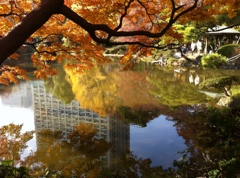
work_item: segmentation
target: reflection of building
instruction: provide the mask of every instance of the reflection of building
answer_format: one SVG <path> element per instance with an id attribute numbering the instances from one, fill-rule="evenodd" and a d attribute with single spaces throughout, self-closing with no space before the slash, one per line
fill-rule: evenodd
<path id="1" fill-rule="evenodd" d="M 28 82 L 22 82 L 21 84 L 15 85 L 12 86 L 12 90 L 10 95 L 7 96 L 9 97 L 3 97 L 2 99 L 2 103 L 4 103 L 6 105 L 18 107 L 31 108 L 32 106 L 32 95 L 31 84 Z"/>
<path id="2" fill-rule="evenodd" d="M 111 142 L 113 145 L 111 149 L 106 156 L 101 158 L 108 166 L 112 165 L 115 159 L 123 153 L 127 149 L 129 149 L 130 131 L 129 125 L 120 120 L 113 118 L 108 117 L 104 118 L 93 112 L 89 110 L 80 107 L 78 101 L 74 100 L 69 104 L 65 104 L 61 101 L 53 96 L 49 93 L 47 93 L 42 82 L 34 82 L 33 87 L 34 109 L 35 128 L 36 132 L 37 143 L 38 145 L 38 136 L 37 132 L 42 130 L 49 129 L 54 131 L 59 130 L 63 131 L 66 139 L 67 134 L 71 133 L 75 125 L 82 123 L 93 124 L 95 128 L 99 130 L 99 131 L 96 137 L 105 139 L 107 142 Z"/>

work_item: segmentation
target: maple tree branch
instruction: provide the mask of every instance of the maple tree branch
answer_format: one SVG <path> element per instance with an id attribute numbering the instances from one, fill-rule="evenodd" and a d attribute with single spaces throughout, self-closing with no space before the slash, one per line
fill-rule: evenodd
<path id="1" fill-rule="evenodd" d="M 88 22 L 83 18 L 73 11 L 68 7 L 64 5 L 61 10 L 61 14 L 62 14 L 80 26 L 88 32 L 89 32 L 90 36 L 97 42 L 101 43 L 105 43 L 109 42 L 105 39 L 102 39 L 98 38 L 95 34 L 96 31 L 102 31 L 108 34 L 109 35 L 116 37 L 120 37 L 139 36 L 145 36 L 151 38 L 155 38 L 162 37 L 166 31 L 170 28 L 172 24 L 176 22 L 181 16 L 192 10 L 196 7 L 197 1 L 198 0 L 196 0 L 194 4 L 192 6 L 178 14 L 175 18 L 172 19 L 169 23 L 163 30 L 158 33 L 152 33 L 148 31 L 141 30 L 131 31 L 117 31 L 112 29 L 106 25 L 102 24 L 92 24 Z"/>
<path id="2" fill-rule="evenodd" d="M 176 20 L 175 21 L 185 14 L 193 10 L 197 7 L 198 1 L 199 0 L 193 0 L 195 1 L 193 5 L 181 12 L 175 17 Z M 181 7 L 180 5 L 179 7 Z"/>
<path id="3" fill-rule="evenodd" d="M 13 53 L 36 31 L 54 14 L 61 14 L 68 18 L 77 24 L 89 33 L 90 36 L 95 42 L 110 45 L 136 44 L 141 45 L 145 47 L 150 47 L 162 49 L 164 46 L 159 46 L 153 43 L 133 42 L 122 42 L 110 41 L 110 37 L 129 37 L 144 36 L 150 38 L 158 38 L 163 36 L 169 29 L 180 17 L 188 12 L 193 10 L 197 5 L 198 0 L 195 0 L 195 3 L 191 6 L 182 11 L 174 17 L 174 14 L 168 23 L 162 30 L 157 33 L 153 33 L 149 31 L 140 30 L 132 31 L 118 31 L 122 24 L 122 21 L 116 29 L 112 29 L 108 26 L 104 24 L 92 24 L 87 21 L 69 8 L 64 5 L 64 0 L 42 0 L 39 6 L 26 15 L 21 22 L 14 27 L 0 40 L 0 64 L 2 64 L 8 56 L 9 56 Z M 109 36 L 106 38 L 101 38 L 96 35 L 97 31 L 105 32 Z M 128 4 L 125 4 L 125 12 L 126 14 L 129 7 L 133 0 L 130 0 Z M 181 8 L 182 6 L 176 8 L 173 0 L 173 14 Z M 122 18 L 127 15 L 123 14 Z M 170 46 L 173 44 L 170 44 L 165 46 Z"/>
<path id="4" fill-rule="evenodd" d="M 26 17 L 11 30 L 10 30 L 8 34 L 3 37 L 0 41 L 0 64 L 2 64 L 6 58 L 16 51 L 29 37 L 31 35 L 43 25 L 54 13 L 58 13 L 58 10 L 62 7 L 63 3 L 63 0 L 42 0 L 41 4 L 35 9 L 30 12 Z"/>
<path id="5" fill-rule="evenodd" d="M 139 4 L 143 7 L 147 15 L 149 20 L 150 20 L 152 24 L 152 28 L 154 24 L 152 17 L 151 19 L 151 16 L 154 16 L 154 14 L 150 14 L 148 11 L 148 10 L 143 3 L 139 0 L 138 0 Z"/>
<path id="6" fill-rule="evenodd" d="M 130 0 L 128 4 L 127 4 L 126 0 L 125 1 L 124 5 L 125 3 L 124 12 L 121 16 L 120 19 L 119 24 L 115 29 L 116 31 L 120 29 L 122 26 L 124 17 L 126 17 L 127 13 L 127 11 L 132 3 L 133 3 L 134 0 Z"/>

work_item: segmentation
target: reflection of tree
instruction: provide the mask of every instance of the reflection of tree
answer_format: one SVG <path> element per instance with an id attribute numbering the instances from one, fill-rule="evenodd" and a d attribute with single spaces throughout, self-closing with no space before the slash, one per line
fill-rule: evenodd
<path id="1" fill-rule="evenodd" d="M 182 76 L 181 80 L 175 80 L 173 76 L 173 71 L 155 70 L 157 71 L 153 71 L 153 75 L 152 76 L 147 78 L 148 82 L 155 86 L 155 88 L 151 90 L 151 94 L 152 94 L 159 99 L 158 100 L 162 103 L 172 107 L 176 106 L 185 105 L 190 105 L 202 103 L 206 98 L 204 94 L 199 92 L 197 87 L 184 80 L 187 80 L 186 76 Z"/>
<path id="2" fill-rule="evenodd" d="M 119 161 L 118 167 L 114 168 L 106 168 L 101 171 L 99 177 L 103 178 L 108 177 L 123 178 L 121 177 L 132 178 L 140 178 L 138 177 L 145 178 L 157 178 L 161 177 L 166 178 L 175 177 L 174 172 L 174 170 L 170 168 L 168 170 L 164 170 L 161 166 L 156 167 L 152 167 L 151 164 L 151 159 L 147 158 L 145 159 L 136 157 L 131 151 L 126 151 L 126 153 L 122 155 Z"/>
<path id="3" fill-rule="evenodd" d="M 230 90 L 232 86 L 240 85 L 240 77 L 238 76 L 225 76 L 223 77 L 212 78 L 205 80 L 202 84 L 201 82 L 200 88 L 215 89 L 217 89 L 227 87 L 228 87 Z"/>
<path id="4" fill-rule="evenodd" d="M 240 166 L 240 117 L 239 112 L 232 112 L 232 110 L 228 108 L 219 109 L 217 108 L 209 108 L 205 110 L 196 111 L 194 115 L 189 115 L 189 117 L 181 117 L 179 114 L 178 121 L 176 126 L 180 135 L 184 137 L 189 147 L 188 151 L 191 156 L 190 158 L 186 157 L 182 160 L 175 164 L 180 168 L 179 173 L 188 177 L 194 177 L 214 175 L 213 177 L 237 177 L 240 173 L 239 164 Z"/>
<path id="5" fill-rule="evenodd" d="M 148 175 L 152 175 L 152 171 L 154 171 L 154 175 L 162 175 L 158 177 L 222 177 L 235 177 L 239 176 L 240 172 L 239 166 L 240 162 L 240 112 L 233 109 L 225 108 L 221 109 L 209 107 L 210 108 L 191 108 L 195 110 L 194 114 L 187 112 L 189 107 L 180 107 L 174 111 L 174 118 L 176 118 L 176 126 L 179 134 L 184 137 L 188 146 L 188 150 L 182 152 L 183 156 L 182 159 L 174 161 L 174 166 L 178 167 L 175 169 L 170 168 L 167 170 L 162 170 L 158 167 L 149 167 L 147 163 L 145 166 L 145 170 Z M 136 176 L 136 172 L 141 172 L 141 161 L 137 162 L 135 158 L 134 160 L 131 153 L 125 157 L 131 159 L 126 159 L 124 163 L 126 166 L 122 166 L 118 173 L 122 175 L 131 175 L 131 177 Z M 139 159 L 146 163 L 151 160 L 145 160 Z M 129 169 L 125 168 L 129 166 Z"/>
<path id="6" fill-rule="evenodd" d="M 127 121 L 132 124 L 135 124 L 144 127 L 146 127 L 148 122 L 159 115 L 159 111 L 157 110 L 154 112 L 153 110 L 150 114 L 149 111 L 140 109 L 139 110 L 133 109 L 129 107 L 120 107 L 118 110 L 118 114 Z"/>
<path id="7" fill-rule="evenodd" d="M 136 124 L 145 127 L 148 121 L 159 115 L 161 109 L 162 110 L 163 110 L 163 106 L 151 95 L 149 94 L 149 90 L 153 87 L 146 80 L 147 74 L 147 70 L 143 69 L 143 70 L 139 72 L 137 71 L 121 71 L 115 79 L 116 83 L 118 84 L 119 88 L 118 92 L 120 96 L 122 101 L 122 105 L 118 109 L 118 113 L 126 120 L 131 123 Z"/>
<path id="8" fill-rule="evenodd" d="M 60 65 L 56 67 L 58 70 L 58 75 L 52 77 L 45 80 L 44 83 L 45 88 L 47 91 L 52 93 L 53 95 L 54 96 L 62 101 L 67 104 L 68 103 L 69 103 L 74 99 L 74 95 L 73 95 L 71 86 L 65 79 L 66 74 L 64 70 L 63 69 L 62 65 Z"/>
<path id="9" fill-rule="evenodd" d="M 147 82 L 146 79 L 147 75 L 148 75 L 146 70 L 144 70 L 140 72 L 134 71 L 123 71 L 119 72 L 118 76 L 115 80 L 117 84 L 118 82 L 119 88 L 118 92 L 123 102 L 122 106 L 123 105 L 134 109 L 150 110 L 153 108 L 160 108 L 161 106 L 153 96 L 149 94 L 150 89 L 151 91 L 152 85 Z"/>
<path id="10" fill-rule="evenodd" d="M 102 114 L 109 113 L 114 113 L 118 107 L 122 106 L 122 105 L 133 108 L 150 109 L 154 105 L 159 105 L 155 100 L 148 95 L 148 91 L 149 87 L 147 82 L 145 82 L 146 72 L 126 71 L 119 71 L 120 69 L 118 65 L 106 64 L 94 68 L 81 75 L 73 75 L 71 71 L 68 71 L 68 74 L 70 74 L 73 88 L 73 92 L 76 93 L 76 97 L 79 101 L 82 107 L 88 108 Z"/>
<path id="11" fill-rule="evenodd" d="M 8 98 L 9 96 L 12 92 L 12 87 L 10 87 L 4 86 L 0 84 L 0 92 L 1 98 Z"/>
<path id="12" fill-rule="evenodd" d="M 0 148 L 1 148 L 0 152 L 0 156 L 1 160 L 14 160 L 13 164 L 17 165 L 16 164 L 20 161 L 20 156 L 27 147 L 27 142 L 33 138 L 33 131 L 22 133 L 21 134 L 22 125 L 9 124 L 0 128 Z"/>
<path id="13" fill-rule="evenodd" d="M 80 103 L 82 107 L 87 108 L 96 112 L 102 115 L 107 115 L 105 114 L 114 112 L 119 105 L 120 100 L 119 99 L 117 88 L 117 84 L 114 80 L 113 76 L 116 75 L 116 66 L 107 64 L 106 65 L 102 65 L 96 66 L 90 70 L 78 75 L 69 69 L 68 68 L 67 72 L 69 76 L 69 80 L 71 81 L 73 90 L 76 96 L 76 98 Z"/>
<path id="14" fill-rule="evenodd" d="M 195 114 L 187 114 L 183 106 L 182 110 L 178 110 L 179 114 L 176 113 L 176 126 L 180 135 L 184 137 L 189 147 L 187 151 L 183 152 L 183 158 L 174 162 L 177 169 L 169 168 L 165 170 L 160 166 L 152 167 L 150 158 L 138 158 L 130 151 L 128 151 L 120 157 L 117 163 L 117 167 L 103 167 L 104 164 L 98 160 L 99 156 L 103 156 L 111 146 L 104 140 L 94 138 L 97 132 L 92 125 L 83 124 L 75 127 L 74 131 L 67 136 L 68 140 L 63 140 L 63 134 L 60 130 L 54 132 L 47 130 L 40 132 L 38 146 L 38 150 L 34 153 L 26 158 L 25 165 L 31 169 L 30 174 L 35 177 L 45 176 L 46 177 L 79 177 L 82 175 L 89 177 L 127 177 L 136 178 L 141 177 L 143 178 L 154 177 L 237 177 L 240 173 L 239 165 L 240 163 L 240 113 L 227 108 L 222 109 L 212 108 L 196 110 Z M 16 148 L 15 151 L 26 147 L 26 142 L 32 138 L 32 132 L 28 132 L 24 134 L 19 134 L 23 125 L 15 125 L 11 124 L 1 128 L 1 152 L 5 159 L 20 159 L 16 155 L 12 157 L 9 153 L 9 148 Z M 15 170 L 15 168 L 7 167 L 2 170 L 8 169 Z M 184 116 L 179 113 L 185 112 Z"/>
<path id="15" fill-rule="evenodd" d="M 134 123 L 143 126 L 145 126 L 148 121 L 159 114 L 159 110 L 163 108 L 155 98 L 151 95 L 149 95 L 148 90 L 152 87 L 145 79 L 147 75 L 147 71 L 143 69 L 144 70 L 140 72 L 136 71 L 120 71 L 119 65 L 105 64 L 106 65 L 97 66 L 90 70 L 80 75 L 74 75 L 74 72 L 67 68 L 67 72 L 69 75 L 69 79 L 72 84 L 73 91 L 76 95 L 76 98 L 80 103 L 82 107 L 87 108 L 96 112 L 101 115 L 110 114 L 120 114 L 123 118 L 128 120 L 130 123 Z"/>
<path id="16" fill-rule="evenodd" d="M 26 159 L 26 165 L 32 169 L 32 175 L 37 176 L 42 176 L 46 174 L 48 176 L 59 175 L 65 177 L 78 177 L 84 174 L 93 175 L 99 171 L 100 167 L 100 161 L 97 161 L 98 158 L 106 153 L 111 146 L 103 139 L 98 139 L 94 138 L 97 132 L 92 125 L 81 124 L 81 125 L 75 127 L 74 131 L 68 135 L 68 140 L 63 140 L 63 134 L 60 130 L 55 132 L 48 130 L 43 131 L 39 133 L 38 150 Z"/>

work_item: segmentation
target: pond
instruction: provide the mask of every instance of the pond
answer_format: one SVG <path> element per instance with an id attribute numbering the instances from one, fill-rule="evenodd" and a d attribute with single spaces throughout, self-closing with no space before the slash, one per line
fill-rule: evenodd
<path id="1" fill-rule="evenodd" d="M 25 161 L 25 165 L 31 165 L 31 170 L 35 175 L 42 176 L 48 171 L 72 177 L 80 174 L 84 175 L 96 169 L 96 165 L 108 168 L 123 166 L 125 164 L 130 167 L 138 165 L 137 175 L 143 174 L 140 170 L 141 166 L 160 167 L 164 169 L 170 168 L 177 169 L 174 161 L 183 159 L 184 153 L 191 144 L 181 133 L 176 120 L 194 111 L 194 106 L 202 104 L 207 105 L 216 104 L 223 92 L 209 92 L 197 89 L 199 84 L 208 78 L 227 75 L 236 75 L 239 71 L 210 70 L 206 71 L 195 68 L 170 68 L 140 63 L 134 70 L 123 71 L 118 64 L 105 64 L 94 68 L 81 75 L 75 75 L 69 71 L 65 71 L 60 65 L 54 66 L 59 70 L 59 74 L 46 80 L 30 81 L 23 81 L 16 85 L 1 88 L 0 100 L 1 126 L 12 124 L 22 124 L 21 133 L 34 130 L 34 137 L 27 142 L 27 146 L 20 158 Z M 78 167 L 81 161 L 82 166 Z M 123 159 L 128 163 L 123 163 Z M 187 106 L 182 109 L 181 106 Z M 127 159 L 131 158 L 131 162 Z"/>

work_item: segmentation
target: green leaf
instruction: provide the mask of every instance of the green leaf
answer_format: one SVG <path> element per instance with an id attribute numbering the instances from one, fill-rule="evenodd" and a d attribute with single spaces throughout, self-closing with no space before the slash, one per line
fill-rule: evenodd
<path id="1" fill-rule="evenodd" d="M 8 165 L 6 166 L 11 165 L 13 164 L 13 160 L 3 160 L 5 161 L 1 161 L 0 164 L 1 165 Z"/>

